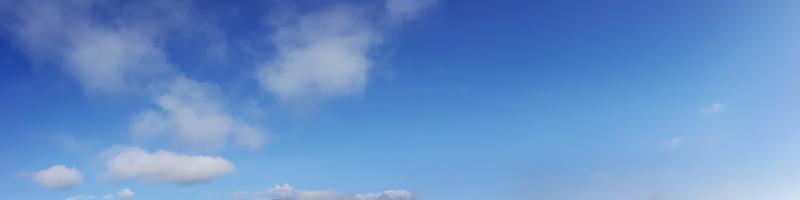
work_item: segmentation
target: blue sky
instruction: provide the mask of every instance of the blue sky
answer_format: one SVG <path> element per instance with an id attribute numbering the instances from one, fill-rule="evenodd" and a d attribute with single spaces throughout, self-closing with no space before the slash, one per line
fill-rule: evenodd
<path id="1" fill-rule="evenodd" d="M 154 1 L 31 0 L 25 1 L 0 1 L 0 155 L 0 191 L 6 199 L 226 199 L 356 200 L 469 199 L 727 200 L 746 199 L 785 200 L 800 198 L 799 149 L 800 109 L 800 3 L 788 0 L 748 1 L 555 0 L 507 1 L 384 0 L 378 1 L 210 1 L 202 0 Z"/>

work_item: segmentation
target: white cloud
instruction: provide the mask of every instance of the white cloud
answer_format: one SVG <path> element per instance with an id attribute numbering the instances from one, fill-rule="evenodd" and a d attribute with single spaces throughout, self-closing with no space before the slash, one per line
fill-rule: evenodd
<path id="1" fill-rule="evenodd" d="M 77 196 L 72 196 L 65 199 L 66 200 L 93 200 L 97 199 L 93 196 L 81 195 L 75 195 Z"/>
<path id="2" fill-rule="evenodd" d="M 185 39 L 181 33 L 189 33 L 196 40 L 192 42 L 208 49 L 199 53 L 202 57 L 223 56 L 227 48 L 227 43 L 213 13 L 200 12 L 193 5 L 193 0 L 176 0 L 170 1 L 148 0 L 137 1 L 103 0 L 31 0 L 18 2 L 0 1 L 0 9 L 7 12 L 9 19 L 0 28 L 9 30 L 12 41 L 23 50 L 29 59 L 36 65 L 55 66 L 59 67 L 77 80 L 86 92 L 92 93 L 117 94 L 146 89 L 156 82 L 172 77 L 178 69 L 169 62 L 166 42 Z"/>
<path id="3" fill-rule="evenodd" d="M 134 196 L 136 194 L 130 190 L 131 189 L 125 188 L 121 190 L 115 194 L 119 197 L 124 198 L 130 198 Z"/>
<path id="4" fill-rule="evenodd" d="M 289 16 L 273 24 L 276 30 L 272 37 L 278 53 L 272 60 L 261 65 L 257 75 L 262 87 L 284 103 L 307 106 L 330 99 L 361 94 L 365 88 L 369 78 L 368 74 L 374 62 L 369 54 L 376 47 L 381 44 L 386 30 L 382 22 L 386 20 L 399 22 L 414 17 L 424 8 L 431 5 L 434 1 L 426 0 L 392 1 L 386 2 L 386 16 L 371 16 L 367 7 L 362 7 L 341 5 L 327 8 L 318 12 L 297 16 Z"/>
<path id="5" fill-rule="evenodd" d="M 164 54 L 150 36 L 130 30 L 118 30 L 88 29 L 79 32 L 79 37 L 72 39 L 73 47 L 66 52 L 67 69 L 74 76 L 78 78 L 84 88 L 90 91 L 110 92 L 114 93 L 127 90 L 141 80 L 167 72 L 170 67 Z"/>
<path id="6" fill-rule="evenodd" d="M 377 193 L 359 194 L 357 195 L 352 199 L 357 200 L 409 200 L 414 199 L 413 194 L 407 191 L 401 190 L 388 190 L 381 192 Z"/>
<path id="7" fill-rule="evenodd" d="M 411 200 L 415 199 L 414 195 L 408 191 L 398 190 L 389 190 L 375 193 L 359 194 L 351 195 L 342 193 L 332 190 L 297 190 L 293 187 L 287 184 L 275 186 L 264 192 L 250 193 L 251 194 L 241 193 L 235 195 L 234 199 L 265 200 Z"/>
<path id="8" fill-rule="evenodd" d="M 381 38 L 369 24 L 362 12 L 354 7 L 338 6 L 320 12 L 298 17 L 276 25 L 277 32 L 272 37 L 278 51 L 277 57 L 262 66 L 258 75 L 261 85 L 282 101 L 289 103 L 313 103 L 327 99 L 361 93 L 366 83 L 370 61 L 366 54 L 368 50 L 379 43 Z"/>
<path id="9" fill-rule="evenodd" d="M 168 123 L 167 118 L 165 115 L 158 111 L 151 110 L 147 110 L 142 112 L 135 115 L 132 119 L 131 125 L 129 128 L 132 135 L 134 139 L 142 140 L 151 138 L 159 136 L 163 134 L 167 134 L 172 127 L 171 123 Z"/>
<path id="10" fill-rule="evenodd" d="M 235 126 L 234 135 L 235 143 L 239 145 L 243 146 L 249 149 L 257 149 L 264 145 L 267 142 L 264 135 L 265 135 L 264 131 L 260 129 L 252 127 L 244 123 L 240 123 Z"/>
<path id="11" fill-rule="evenodd" d="M 434 0 L 387 0 L 385 5 L 388 15 L 389 20 L 400 22 L 405 20 L 412 19 L 418 15 L 422 11 L 427 8 L 431 7 L 436 1 Z"/>
<path id="12" fill-rule="evenodd" d="M 724 104 L 718 103 L 714 103 L 706 107 L 701 110 L 701 114 L 707 115 L 711 115 L 716 114 L 722 112 L 727 108 Z"/>
<path id="13" fill-rule="evenodd" d="M 77 195 L 66 198 L 66 200 L 99 200 L 97 199 L 105 200 L 124 199 L 128 199 L 132 198 L 135 194 L 129 189 L 128 188 L 124 188 L 115 194 L 106 194 L 99 198 L 94 197 L 96 196 L 86 195 Z"/>
<path id="14" fill-rule="evenodd" d="M 161 150 L 151 153 L 136 147 L 113 147 L 105 153 L 108 158 L 105 164 L 107 175 L 113 178 L 120 179 L 130 179 L 141 180 L 151 182 L 162 182 L 186 185 L 199 183 L 209 181 L 220 176 L 232 173 L 234 170 L 234 165 L 229 161 L 221 157 L 186 155 L 174 153 L 169 151 Z"/>
<path id="15" fill-rule="evenodd" d="M 74 187 L 78 185 L 82 182 L 83 178 L 82 174 L 78 169 L 74 168 L 70 168 L 63 165 L 56 165 L 47 169 L 31 173 L 31 178 L 33 182 L 43 187 L 50 189 L 69 189 Z"/>
<path id="16" fill-rule="evenodd" d="M 225 108 L 224 99 L 218 93 L 212 85 L 197 82 L 181 76 L 175 79 L 163 93 L 156 95 L 156 104 L 160 110 L 148 110 L 134 116 L 130 128 L 132 136 L 137 139 L 144 139 L 171 134 L 180 144 L 199 149 L 219 150 L 224 148 L 229 136 L 233 135 L 235 143 L 251 149 L 257 149 L 266 143 L 265 131 L 252 126 L 241 120 L 234 118 Z"/>
<path id="17" fill-rule="evenodd" d="M 169 72 L 171 68 L 161 47 L 163 42 L 158 40 L 178 23 L 181 16 L 186 15 L 187 4 L 174 3 L 170 4 L 145 1 L 138 3 L 120 3 L 119 6 L 109 7 L 93 1 L 63 0 L 65 1 L 26 1 L 14 6 L 14 19 L 19 20 L 8 28 L 14 33 L 16 41 L 34 63 L 44 63 L 60 66 L 80 82 L 86 92 L 120 93 L 158 76 Z M 97 10 L 104 10 L 114 14 L 108 18 L 91 18 Z M 158 12 L 164 13 L 160 19 L 151 19 L 146 16 Z"/>

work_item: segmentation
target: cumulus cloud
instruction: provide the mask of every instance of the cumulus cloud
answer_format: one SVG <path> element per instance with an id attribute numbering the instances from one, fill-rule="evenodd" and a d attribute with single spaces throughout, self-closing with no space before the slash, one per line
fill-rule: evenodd
<path id="1" fill-rule="evenodd" d="M 322 100 L 335 97 L 357 94 L 362 91 L 367 80 L 367 73 L 370 63 L 366 54 L 369 49 L 379 43 L 381 38 L 370 25 L 361 11 L 351 7 L 339 6 L 321 12 L 299 17 L 276 25 L 277 32 L 272 38 L 278 51 L 278 57 L 262 66 L 258 77 L 262 86 L 284 102 Z"/>
<path id="2" fill-rule="evenodd" d="M 278 53 L 276 57 L 261 66 L 257 76 L 263 88 L 284 103 L 308 105 L 334 98 L 361 94 L 365 87 L 368 80 L 368 74 L 373 62 L 369 55 L 370 51 L 382 43 L 385 32 L 381 23 L 381 19 L 410 18 L 427 5 L 429 1 L 415 0 L 407 2 L 399 1 L 387 1 L 388 16 L 370 16 L 367 8 L 342 5 L 332 7 L 316 12 L 298 16 L 291 16 L 273 23 L 276 32 L 271 36 Z"/>
<path id="3" fill-rule="evenodd" d="M 225 108 L 224 99 L 212 85 L 202 83 L 180 76 L 174 80 L 164 92 L 156 95 L 155 100 L 158 110 L 147 110 L 133 117 L 130 127 L 131 135 L 137 139 L 144 139 L 171 134 L 180 144 L 199 149 L 219 150 L 224 148 L 227 140 L 232 134 L 235 143 L 251 149 L 257 149 L 266 143 L 265 131 L 233 117 Z"/>
<path id="4" fill-rule="evenodd" d="M 78 169 L 74 168 L 67 167 L 63 165 L 56 165 L 47 169 L 39 171 L 33 172 L 31 176 L 32 181 L 42 187 L 50 189 L 69 189 L 74 187 L 78 185 L 82 182 L 83 178 L 82 174 Z"/>
<path id="5" fill-rule="evenodd" d="M 13 5 L 5 5 L 14 8 L 14 23 L 10 26 L 4 27 L 13 33 L 15 41 L 33 62 L 59 66 L 77 79 L 86 91 L 105 93 L 120 93 L 170 71 L 170 65 L 163 50 L 161 38 L 185 18 L 189 3 L 160 3 L 156 1 L 144 1 L 132 3 L 117 2 L 110 4 L 105 4 L 98 1 L 67 0 L 61 1 L 43 1 L 26 1 Z M 113 14 L 108 18 L 95 18 L 91 17 L 102 10 Z M 152 15 L 161 16 L 155 19 Z"/>
<path id="6" fill-rule="evenodd" d="M 287 184 L 275 186 L 264 192 L 250 193 L 239 193 L 234 195 L 234 199 L 241 200 L 411 200 L 415 199 L 413 194 L 407 191 L 401 190 L 389 190 L 375 193 L 359 194 L 354 195 L 341 193 L 333 190 L 297 190 L 293 187 Z"/>
<path id="7" fill-rule="evenodd" d="M 138 81 L 166 72 L 170 67 L 164 54 L 150 36 L 131 30 L 86 29 L 79 33 L 80 37 L 73 39 L 73 47 L 65 53 L 67 70 L 78 79 L 84 88 L 90 91 L 111 92 L 121 92 L 133 86 Z"/>
<path id="8" fill-rule="evenodd" d="M 102 196 L 98 198 L 94 196 L 88 195 L 77 195 L 66 198 L 66 200 L 104 200 L 125 199 L 129 199 L 131 198 L 136 194 L 126 187 L 115 194 L 107 194 Z"/>
<path id="9" fill-rule="evenodd" d="M 708 106 L 707 106 L 701 110 L 701 114 L 707 115 L 711 115 L 719 113 L 724 111 L 725 109 L 726 111 L 726 107 L 724 104 L 720 103 L 714 103 Z"/>
<path id="10" fill-rule="evenodd" d="M 202 12 L 193 4 L 193 0 L 180 0 L 166 1 L 152 0 L 132 1 L 110 0 L 31 0 L 18 2 L 12 1 L 0 1 L 0 8 L 8 18 L 0 27 L 8 32 L 13 43 L 20 47 L 34 64 L 59 67 L 78 81 L 85 91 L 92 93 L 117 94 L 146 89 L 153 83 L 173 76 L 178 69 L 170 63 L 166 49 L 166 42 L 182 38 L 182 33 L 191 32 L 191 36 L 209 50 L 198 53 L 221 56 L 226 54 L 227 42 L 212 13 Z"/>
<path id="11" fill-rule="evenodd" d="M 187 185 L 210 181 L 220 176 L 232 173 L 234 170 L 234 165 L 229 161 L 221 157 L 209 156 L 185 155 L 163 150 L 156 151 L 151 153 L 139 148 L 133 147 L 117 147 L 113 147 L 103 154 L 107 159 L 105 163 L 106 173 L 110 177 L 118 179 L 132 179 L 153 182 L 163 182 Z M 128 192 L 121 192 L 122 196 Z"/>

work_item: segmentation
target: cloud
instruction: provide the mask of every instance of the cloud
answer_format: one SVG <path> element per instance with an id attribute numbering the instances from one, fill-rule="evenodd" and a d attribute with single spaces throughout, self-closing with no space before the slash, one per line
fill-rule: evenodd
<path id="1" fill-rule="evenodd" d="M 368 75 L 373 61 L 368 53 L 382 43 L 386 31 L 382 27 L 381 20 L 405 19 L 417 15 L 418 11 L 430 4 L 433 1 L 415 0 L 413 1 L 389 1 L 386 5 L 388 16 L 370 16 L 366 7 L 340 5 L 327 8 L 320 11 L 303 15 L 286 17 L 272 23 L 275 29 L 272 39 L 277 51 L 275 58 L 261 65 L 257 75 L 262 87 L 284 103 L 309 106 L 330 99 L 361 94 L 365 88 L 368 80 Z"/>
<path id="2" fill-rule="evenodd" d="M 126 187 L 115 194 L 106 194 L 99 198 L 89 195 L 77 195 L 66 198 L 66 200 L 104 200 L 125 199 L 129 199 L 131 198 L 136 194 Z"/>
<path id="3" fill-rule="evenodd" d="M 93 1 L 63 0 L 65 1 L 26 1 L 13 6 L 15 23 L 4 28 L 11 30 L 17 43 L 34 63 L 58 65 L 78 80 L 85 91 L 116 94 L 143 84 L 156 77 L 169 72 L 171 67 L 162 49 L 163 37 L 186 17 L 189 3 L 159 3 L 155 1 L 144 1 L 133 3 L 104 4 Z M 106 18 L 92 18 L 101 10 L 113 14 Z M 150 15 L 160 14 L 158 20 Z"/>
<path id="4" fill-rule="evenodd" d="M 400 22 L 407 20 L 412 19 L 418 16 L 420 12 L 432 6 L 437 1 L 433 0 L 387 0 L 385 5 L 388 15 L 388 19 L 393 21 Z"/>
<path id="5" fill-rule="evenodd" d="M 0 28 L 7 30 L 11 39 L 27 56 L 35 65 L 58 66 L 78 81 L 84 90 L 89 93 L 119 94 L 146 89 L 153 83 L 172 77 L 179 69 L 169 61 L 165 44 L 183 39 L 190 40 L 206 50 L 199 53 L 205 55 L 200 57 L 225 56 L 227 47 L 227 42 L 213 12 L 200 12 L 191 0 L 160 1 L 156 0 L 128 1 L 114 0 L 33 0 L 18 2 L 0 2 L 0 9 L 8 11 L 8 23 L 3 23 Z M 191 39 L 184 36 L 191 35 Z"/>
<path id="6" fill-rule="evenodd" d="M 407 191 L 401 190 L 388 190 L 381 192 L 377 193 L 359 194 L 357 195 L 352 199 L 357 200 L 409 200 L 414 199 L 413 194 Z"/>
<path id="7" fill-rule="evenodd" d="M 131 30 L 86 29 L 81 31 L 80 36 L 72 40 L 74 46 L 66 52 L 66 69 L 79 80 L 81 84 L 86 90 L 113 93 L 124 91 L 128 89 L 138 81 L 167 72 L 171 67 L 161 49 L 150 36 Z"/>
<path id="8" fill-rule="evenodd" d="M 728 108 L 723 104 L 719 103 L 715 103 L 706 107 L 701 110 L 701 114 L 706 115 L 711 115 L 716 114 L 722 112 Z"/>
<path id="9" fill-rule="evenodd" d="M 239 193 L 234 195 L 234 199 L 243 200 L 247 199 L 250 200 L 411 200 L 415 199 L 414 195 L 408 191 L 400 190 L 389 190 L 375 193 L 359 194 L 351 195 L 342 193 L 332 190 L 297 190 L 293 187 L 287 184 L 275 186 L 264 192 L 250 193 Z"/>
<path id="10" fill-rule="evenodd" d="M 159 136 L 163 134 L 167 134 L 172 128 L 170 123 L 168 123 L 167 118 L 162 112 L 158 111 L 151 110 L 147 110 L 137 114 L 133 116 L 131 124 L 129 130 L 134 138 L 140 140 L 152 138 Z"/>
<path id="11" fill-rule="evenodd" d="M 264 137 L 265 134 L 263 130 L 256 128 L 250 126 L 244 123 L 238 123 L 234 132 L 234 139 L 236 144 L 243 146 L 249 149 L 257 149 L 264 145 L 267 141 Z"/>
<path id="12" fill-rule="evenodd" d="M 161 150 L 151 153 L 139 148 L 133 147 L 122 147 L 116 146 L 105 152 L 104 156 L 108 157 L 105 163 L 106 171 L 106 175 L 116 179 L 132 179 L 153 182 L 163 182 L 183 185 L 187 185 L 210 181 L 220 176 L 232 173 L 234 170 L 234 165 L 229 161 L 221 157 L 186 155 Z"/>
<path id="13" fill-rule="evenodd" d="M 97 199 L 93 196 L 83 195 L 74 195 L 76 196 L 72 196 L 65 199 L 66 200 L 93 200 Z"/>
<path id="14" fill-rule="evenodd" d="M 321 12 L 302 16 L 276 25 L 277 32 L 273 35 L 272 39 L 276 46 L 278 54 L 275 59 L 261 67 L 258 77 L 263 87 L 284 102 L 291 102 L 310 103 L 336 97 L 358 94 L 362 91 L 366 83 L 370 61 L 366 54 L 369 49 L 379 43 L 381 38 L 369 24 L 362 12 L 354 7 L 338 6 Z"/>
<path id="15" fill-rule="evenodd" d="M 131 189 L 125 188 L 121 190 L 115 194 L 119 197 L 124 198 L 130 198 L 134 196 L 136 194 L 130 190 Z"/>
<path id="16" fill-rule="evenodd" d="M 42 187 L 50 189 L 58 189 L 60 190 L 73 188 L 81 183 L 83 179 L 81 172 L 75 168 L 70 168 L 63 165 L 56 165 L 47 169 L 31 173 L 31 177 L 32 181 Z"/>
<path id="17" fill-rule="evenodd" d="M 241 120 L 235 118 L 225 108 L 224 99 L 212 85 L 202 83 L 180 76 L 169 85 L 165 91 L 156 95 L 155 100 L 158 110 L 148 110 L 134 116 L 130 126 L 130 132 L 135 139 L 146 139 L 171 134 L 180 144 L 199 149 L 219 150 L 224 148 L 229 136 L 233 135 L 235 143 L 250 149 L 258 149 L 266 143 L 264 130 L 252 126 Z"/>

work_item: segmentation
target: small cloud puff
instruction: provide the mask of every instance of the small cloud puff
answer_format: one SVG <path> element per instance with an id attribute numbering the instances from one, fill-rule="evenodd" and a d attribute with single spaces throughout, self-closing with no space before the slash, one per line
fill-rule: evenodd
<path id="1" fill-rule="evenodd" d="M 125 188 L 121 190 L 117 193 L 117 196 L 124 198 L 130 198 L 134 196 L 135 194 L 130 189 L 126 188 Z"/>
<path id="2" fill-rule="evenodd" d="M 419 13 L 435 4 L 437 2 L 434 0 L 387 0 L 385 5 L 388 15 L 389 20 L 397 21 L 401 21 L 411 19 L 416 17 Z"/>
<path id="3" fill-rule="evenodd" d="M 111 194 L 103 195 L 102 197 L 98 198 L 94 196 L 86 195 L 77 195 L 66 198 L 65 200 L 105 200 L 124 199 L 128 199 L 133 198 L 134 194 L 130 189 L 126 188 L 124 188 L 115 194 Z"/>
<path id="4" fill-rule="evenodd" d="M 32 181 L 42 187 L 50 189 L 56 189 L 61 190 L 73 188 L 81 183 L 83 179 L 81 172 L 75 168 L 70 168 L 63 165 L 56 165 L 47 169 L 31 173 L 31 177 Z"/>

